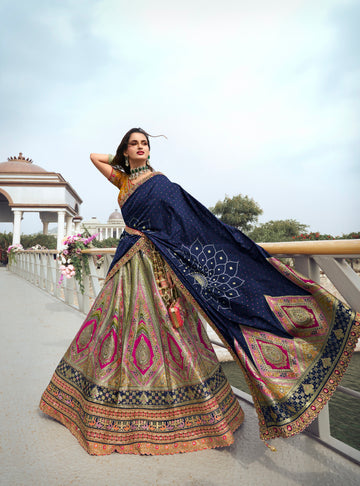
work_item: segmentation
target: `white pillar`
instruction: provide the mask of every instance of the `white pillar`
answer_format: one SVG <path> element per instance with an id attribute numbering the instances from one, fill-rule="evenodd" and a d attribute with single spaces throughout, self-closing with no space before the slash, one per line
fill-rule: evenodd
<path id="1" fill-rule="evenodd" d="M 72 234 L 72 216 L 68 215 L 66 215 L 66 236 L 68 236 Z"/>
<path id="2" fill-rule="evenodd" d="M 46 235 L 48 234 L 48 230 L 49 222 L 47 221 L 43 221 L 43 234 Z"/>
<path id="3" fill-rule="evenodd" d="M 14 214 L 13 227 L 13 239 L 12 244 L 19 244 L 20 242 L 21 231 L 21 227 L 22 211 L 17 210 L 13 210 Z"/>
<path id="4" fill-rule="evenodd" d="M 81 233 L 80 224 L 81 226 L 81 221 L 76 221 L 75 224 L 75 233 L 77 234 Z"/>
<path id="5" fill-rule="evenodd" d="M 65 236 L 64 228 L 65 218 L 65 211 L 58 211 L 58 220 L 57 239 L 57 249 L 60 250 L 63 246 L 63 240 Z"/>
<path id="6" fill-rule="evenodd" d="M 82 217 L 78 215 L 77 214 L 72 220 L 74 224 L 74 233 L 77 234 L 81 233 L 81 225 Z"/>

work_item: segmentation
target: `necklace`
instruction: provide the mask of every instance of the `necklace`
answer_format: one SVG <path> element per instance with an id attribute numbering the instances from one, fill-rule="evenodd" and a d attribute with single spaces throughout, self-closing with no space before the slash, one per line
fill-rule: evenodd
<path id="1" fill-rule="evenodd" d="M 146 163 L 146 165 L 132 169 L 130 170 L 130 174 L 129 178 L 132 179 L 133 179 L 137 178 L 140 174 L 149 170 L 151 169 L 149 167 Z"/>

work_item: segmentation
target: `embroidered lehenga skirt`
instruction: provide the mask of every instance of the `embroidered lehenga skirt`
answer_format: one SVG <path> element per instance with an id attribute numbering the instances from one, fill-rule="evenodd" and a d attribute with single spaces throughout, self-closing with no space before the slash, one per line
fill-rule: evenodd
<path id="1" fill-rule="evenodd" d="M 40 408 L 68 428 L 89 454 L 102 455 L 113 452 L 141 454 L 167 454 L 226 446 L 233 442 L 233 433 L 243 421 L 243 412 L 223 372 L 198 314 L 190 302 L 179 291 L 177 301 L 181 308 L 184 324 L 177 328 L 170 318 L 165 294 L 161 288 L 156 268 L 162 260 L 159 254 L 149 246 L 146 251 L 139 251 L 108 280 L 97 297 L 91 310 L 57 368 L 41 399 Z"/>

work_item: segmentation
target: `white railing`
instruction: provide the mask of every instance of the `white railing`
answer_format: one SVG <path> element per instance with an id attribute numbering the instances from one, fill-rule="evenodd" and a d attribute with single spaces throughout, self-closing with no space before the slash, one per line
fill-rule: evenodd
<path id="1" fill-rule="evenodd" d="M 360 240 L 328 240 L 322 241 L 271 243 L 264 243 L 260 245 L 272 255 L 281 258 L 291 258 L 295 269 L 320 284 L 320 273 L 325 274 L 342 297 L 352 308 L 360 313 L 360 278 L 347 261 L 360 258 Z M 84 277 L 84 291 L 82 295 L 78 284 L 74 278 L 64 280 L 61 286 L 57 285 L 60 279 L 59 266 L 56 259 L 57 250 L 45 250 L 37 251 L 33 250 L 23 251 L 16 254 L 16 260 L 8 269 L 57 298 L 86 314 L 90 309 L 95 297 L 100 290 L 116 248 L 106 249 L 95 248 L 84 251 L 89 255 L 90 275 Z M 327 445 L 360 463 L 360 452 L 335 438 L 331 436 L 328 406 L 326 406 L 317 419 L 307 430 L 310 434 Z M 336 389 L 360 400 L 360 393 L 350 388 L 340 386 Z M 245 392 L 233 387 L 235 394 L 246 401 L 252 403 L 252 397 Z M 101 266 L 96 265 L 96 255 L 104 255 L 104 260 Z M 224 346 L 219 342 L 213 340 L 213 344 Z"/>
<path id="2" fill-rule="evenodd" d="M 114 248 L 109 248 L 105 249 L 97 249 L 85 250 L 89 254 L 89 262 L 90 274 L 84 276 L 84 293 L 81 293 L 79 285 L 75 278 L 67 279 L 65 277 L 60 285 L 60 279 L 61 275 L 57 258 L 58 250 L 29 250 L 17 252 L 15 258 L 15 262 L 8 266 L 9 270 L 15 273 L 50 294 L 67 304 L 86 314 L 88 313 L 90 309 L 95 297 L 99 292 L 116 249 Z M 96 255 L 101 255 L 105 258 L 101 265 L 97 265 L 97 260 Z"/>

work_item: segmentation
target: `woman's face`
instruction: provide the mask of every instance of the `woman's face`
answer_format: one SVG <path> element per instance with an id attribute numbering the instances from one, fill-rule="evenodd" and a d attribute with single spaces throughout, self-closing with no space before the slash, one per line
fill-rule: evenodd
<path id="1" fill-rule="evenodd" d="M 130 166 L 132 164 L 137 166 L 141 165 L 145 165 L 149 155 L 150 151 L 147 139 L 145 135 L 141 133 L 136 132 L 131 134 L 129 139 L 127 148 L 124 152 L 124 155 L 127 155 L 129 160 Z"/>

